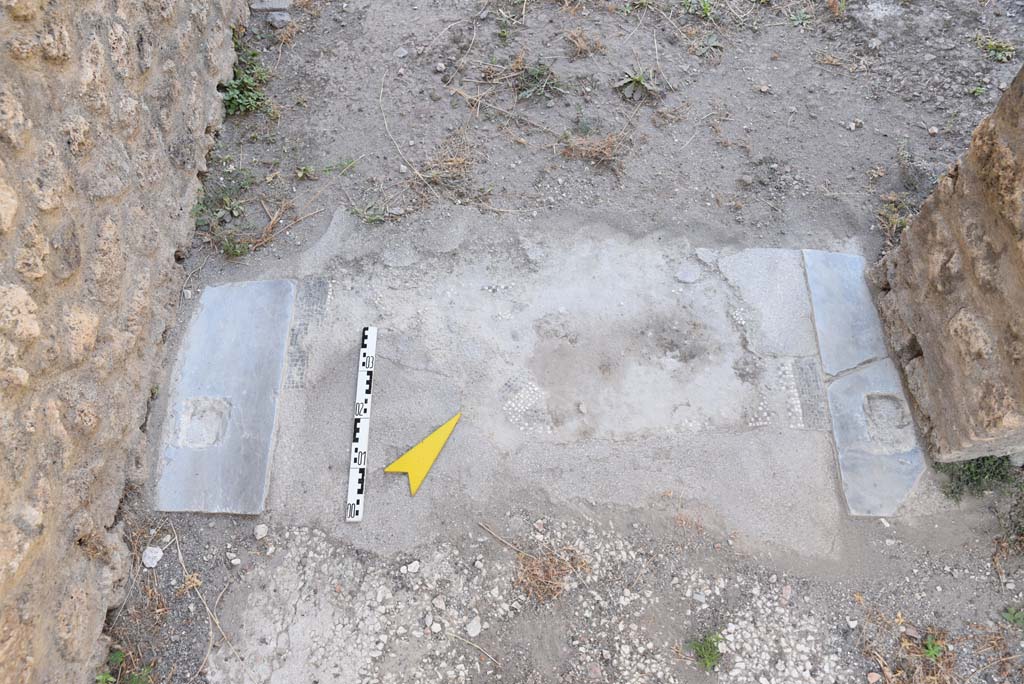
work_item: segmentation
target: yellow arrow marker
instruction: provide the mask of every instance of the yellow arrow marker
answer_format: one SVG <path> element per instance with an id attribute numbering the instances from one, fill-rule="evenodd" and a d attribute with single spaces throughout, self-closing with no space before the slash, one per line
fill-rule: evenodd
<path id="1" fill-rule="evenodd" d="M 408 474 L 410 491 L 410 495 L 415 495 L 460 418 L 462 413 L 458 413 L 452 418 L 407 452 L 389 465 L 385 467 L 385 472 L 397 473 L 404 472 Z"/>

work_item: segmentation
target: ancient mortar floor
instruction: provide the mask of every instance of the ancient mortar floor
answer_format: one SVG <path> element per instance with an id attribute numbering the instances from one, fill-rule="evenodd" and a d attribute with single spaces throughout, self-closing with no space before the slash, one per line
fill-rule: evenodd
<path id="1" fill-rule="evenodd" d="M 356 544 L 415 544 L 431 521 L 454 514 L 469 501 L 482 506 L 513 486 L 558 498 L 638 503 L 667 489 L 678 489 L 746 536 L 775 548 L 800 528 L 803 548 L 827 548 L 830 521 L 847 509 L 853 515 L 894 515 L 924 469 L 909 412 L 863 279 L 863 258 L 817 251 L 749 249 L 728 254 L 665 244 L 660 239 L 623 240 L 586 225 L 566 254 L 542 238 L 517 246 L 521 254 L 447 255 L 439 277 L 419 277 L 416 262 L 377 274 L 339 267 L 336 275 L 207 288 L 187 336 L 173 397 L 157 505 L 164 510 L 259 513 L 262 496 L 281 521 L 336 526 L 343 512 L 336 504 L 347 482 L 346 454 L 359 332 L 364 324 L 381 328 L 375 375 L 367 522 L 345 529 Z M 381 468 L 459 410 L 465 417 L 421 496 L 411 500 L 400 477 L 385 476 Z M 364 249 L 348 215 L 339 212 L 327 234 Z M 270 443 L 273 400 L 281 386 L 275 444 Z M 798 483 L 804 493 L 797 498 L 774 490 Z M 229 407 L 214 419 L 207 414 L 217 405 Z M 228 348 L 234 363 L 217 362 Z M 292 281 L 298 289 L 292 314 Z"/>
<path id="2" fill-rule="evenodd" d="M 330 681 L 433 681 L 431 673 L 450 666 L 443 648 L 432 661 L 420 638 L 481 632 L 518 613 L 512 570 L 465 576 L 455 566 L 484 568 L 483 556 L 459 556 L 494 543 L 474 523 L 494 519 L 531 529 L 514 511 L 618 509 L 632 517 L 670 497 L 696 520 L 727 532 L 729 542 L 755 552 L 830 562 L 842 557 L 843 533 L 852 516 L 893 516 L 912 492 L 924 467 L 906 402 L 886 351 L 863 276 L 863 258 L 827 252 L 776 249 L 696 250 L 667 231 L 636 238 L 611 225 L 589 222 L 548 231 L 482 224 L 471 214 L 454 220 L 443 243 L 416 233 L 369 232 L 340 209 L 319 241 L 294 259 L 263 262 L 255 280 L 205 288 L 182 344 L 165 422 L 157 502 L 159 509 L 253 513 L 254 492 L 281 536 L 258 542 L 267 562 L 257 562 L 244 590 L 229 593 L 236 652 L 219 648 L 210 664 L 212 681 L 291 681 L 315 671 Z M 364 521 L 344 522 L 357 355 L 363 325 L 378 326 Z M 464 416 L 416 497 L 410 497 L 405 475 L 384 474 L 383 467 L 460 410 Z M 613 564 L 624 539 L 569 522 L 548 533 Z M 795 681 L 843 681 L 828 650 L 820 640 L 812 664 L 794 661 Z M 228 339 L 236 359 L 197 385 L 188 370 L 216 358 Z M 536 616 L 512 622 L 505 629 L 527 630 L 531 641 L 556 626 Z M 667 639 L 654 659 L 625 667 L 670 675 Z M 453 679 L 495 675 L 462 652 Z M 780 631 L 808 636 L 826 628 L 793 615 Z M 719 582 L 697 574 L 681 589 L 704 596 Z M 618 578 L 629 569 L 592 568 L 588 583 Z M 242 424 L 274 400 L 277 421 Z M 407 559 L 387 570 L 370 558 Z M 756 587 L 738 579 L 737 591 L 762 591 Z M 656 607 L 642 598 L 637 615 Z"/>

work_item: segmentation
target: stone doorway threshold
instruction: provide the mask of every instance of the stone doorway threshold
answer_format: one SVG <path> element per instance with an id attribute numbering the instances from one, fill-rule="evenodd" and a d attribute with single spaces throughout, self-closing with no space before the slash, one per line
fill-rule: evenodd
<path id="1" fill-rule="evenodd" d="M 858 256 L 815 251 L 748 249 L 732 253 L 666 248 L 652 240 L 578 240 L 567 254 L 534 254 L 530 267 L 510 277 L 487 259 L 463 260 L 435 277 L 402 283 L 388 270 L 361 290 L 338 292 L 338 281 L 328 275 L 207 287 L 181 347 L 168 408 L 156 491 L 159 510 L 258 513 L 268 505 L 282 522 L 330 526 L 359 544 L 391 543 L 410 546 L 429 525 L 417 511 L 451 514 L 460 504 L 510 498 L 518 488 L 556 498 L 638 505 L 670 488 L 739 531 L 768 543 L 824 549 L 838 516 L 893 516 L 914 488 L 925 464 L 900 381 L 888 354 Z M 342 522 L 358 332 L 364 324 L 380 327 L 366 522 L 346 527 Z M 465 417 L 415 501 L 399 478 L 386 478 L 382 467 L 459 409 Z"/>

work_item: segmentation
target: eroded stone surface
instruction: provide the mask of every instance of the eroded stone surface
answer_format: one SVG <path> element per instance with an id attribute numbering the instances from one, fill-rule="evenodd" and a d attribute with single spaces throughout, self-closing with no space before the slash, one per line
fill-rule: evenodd
<path id="1" fill-rule="evenodd" d="M 230 76 L 234 56 L 230 28 L 246 9 L 238 0 L 144 3 L 2 0 L 0 14 L 0 255 L 0 364 L 0 682 L 90 682 L 108 647 L 100 636 L 108 606 L 121 600 L 128 552 L 115 517 L 126 479 L 148 474 L 146 452 L 147 405 L 156 393 L 164 334 L 172 324 L 183 271 L 173 261 L 174 250 L 186 244 L 195 226 L 190 215 L 206 153 L 224 111 L 217 81 Z"/>
<path id="2" fill-rule="evenodd" d="M 1024 73 L 1020 72 L 1003 96 L 995 112 L 978 126 L 966 155 L 942 179 L 896 247 L 874 271 L 883 292 L 878 301 L 889 339 L 903 370 L 933 456 L 943 462 L 1024 451 L 1024 191 Z"/>
<path id="3" fill-rule="evenodd" d="M 168 405 L 167 430 L 157 490 L 157 506 L 160 510 L 246 513 L 257 514 L 263 509 L 270 452 L 296 286 L 291 281 L 279 280 L 230 284 L 204 289 L 197 314 L 187 330 Z"/>
<path id="4" fill-rule="evenodd" d="M 349 212 L 340 210 L 317 252 L 329 255 L 340 249 L 348 262 L 379 254 L 404 266 L 365 272 L 310 266 L 315 278 L 301 283 L 294 349 L 281 403 L 268 506 L 280 523 L 325 526 L 363 548 L 411 548 L 434 531 L 437 520 L 455 519 L 466 506 L 501 500 L 509 491 L 529 488 L 559 501 L 641 502 L 671 489 L 710 509 L 746 540 L 812 556 L 828 554 L 843 508 L 836 494 L 836 472 L 799 251 L 757 250 L 722 256 L 704 252 L 697 282 L 680 283 L 679 268 L 697 261 L 692 249 L 654 237 L 628 240 L 612 226 L 590 221 L 568 249 L 558 236 L 539 230 L 515 243 L 479 250 L 450 245 L 441 253 L 419 233 L 396 236 L 360 230 Z M 365 325 L 380 325 L 365 518 L 359 525 L 344 525 L 341 505 L 324 505 L 345 490 L 348 472 L 343 465 L 352 424 L 338 418 L 351 408 L 359 330 Z M 464 417 L 414 499 L 403 481 L 382 472 L 383 467 L 460 409 Z M 452 232 L 480 239 L 478 218 L 467 214 L 453 222 Z M 529 253 L 531 269 L 516 269 L 505 249 Z M 781 281 L 766 297 L 757 285 L 775 268 Z M 814 493 L 794 499 L 786 484 L 797 481 Z M 804 336 L 780 334 L 786 326 L 804 326 Z M 780 310 L 777 300 L 792 289 L 795 300 Z M 316 282 L 325 275 L 331 284 L 326 296 Z"/>
<path id="5" fill-rule="evenodd" d="M 827 389 L 843 489 L 850 514 L 864 516 L 893 515 L 912 491 L 925 467 L 923 453 L 918 445 L 910 409 L 905 400 L 896 367 L 890 359 L 883 359 L 868 364 L 832 381 Z"/>

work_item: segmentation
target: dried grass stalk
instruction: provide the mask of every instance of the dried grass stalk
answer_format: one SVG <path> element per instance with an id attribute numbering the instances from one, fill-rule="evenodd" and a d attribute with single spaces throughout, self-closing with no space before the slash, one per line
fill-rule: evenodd
<path id="1" fill-rule="evenodd" d="M 519 568 L 516 583 L 528 596 L 540 602 L 544 602 L 557 598 L 565 590 L 565 580 L 570 574 L 588 571 L 589 565 L 579 552 L 569 546 L 558 549 L 550 550 L 540 555 L 534 555 L 523 552 L 518 553 Z"/>
<path id="2" fill-rule="evenodd" d="M 620 169 L 628 137 L 622 133 L 600 136 L 570 136 L 563 144 L 561 152 L 564 157 L 589 161 L 597 165 L 607 166 L 617 173 Z"/>
<path id="3" fill-rule="evenodd" d="M 574 60 L 587 57 L 593 54 L 605 52 L 605 46 L 598 39 L 589 37 L 583 29 L 578 28 L 564 34 L 564 38 L 570 44 L 570 59 Z"/>

